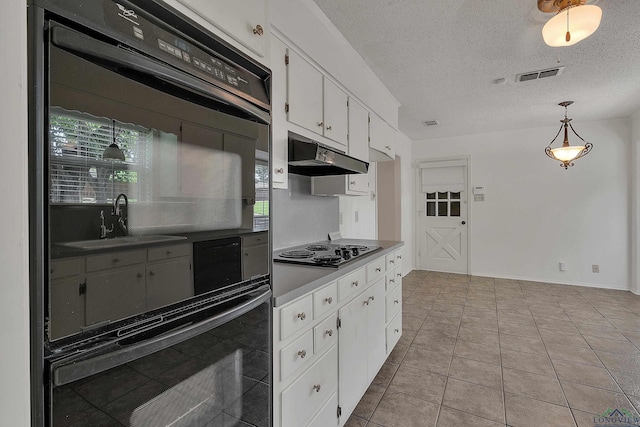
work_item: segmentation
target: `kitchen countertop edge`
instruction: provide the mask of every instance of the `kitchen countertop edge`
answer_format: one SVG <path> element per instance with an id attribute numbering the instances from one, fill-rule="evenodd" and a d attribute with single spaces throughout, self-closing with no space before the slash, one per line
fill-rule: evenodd
<path id="1" fill-rule="evenodd" d="M 273 307 L 279 307 L 311 292 L 339 278 L 368 264 L 372 260 L 388 254 L 404 246 L 404 242 L 400 241 L 369 240 L 355 239 L 341 239 L 333 243 L 348 244 L 356 244 L 380 246 L 382 249 L 353 261 L 337 269 L 324 267 L 318 267 L 285 263 L 273 262 L 272 284 L 273 290 Z"/>

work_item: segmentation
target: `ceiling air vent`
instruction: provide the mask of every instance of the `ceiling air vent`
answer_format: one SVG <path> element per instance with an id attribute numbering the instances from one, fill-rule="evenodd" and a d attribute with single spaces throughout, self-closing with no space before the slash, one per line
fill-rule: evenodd
<path id="1" fill-rule="evenodd" d="M 423 126 L 428 127 L 432 126 L 436 126 L 440 124 L 439 123 L 437 120 L 424 120 L 426 121 L 422 121 Z"/>
<path id="2" fill-rule="evenodd" d="M 564 70 L 564 66 L 560 67 L 536 71 L 519 74 L 516 77 L 516 82 L 522 82 L 539 79 L 550 77 L 560 76 Z"/>

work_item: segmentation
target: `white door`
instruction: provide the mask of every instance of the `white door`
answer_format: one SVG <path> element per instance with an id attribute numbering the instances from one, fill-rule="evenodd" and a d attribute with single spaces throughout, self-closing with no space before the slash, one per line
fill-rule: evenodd
<path id="1" fill-rule="evenodd" d="M 467 222 L 466 161 L 462 163 L 447 161 L 445 162 L 426 162 L 420 164 L 420 184 L 417 196 L 418 216 L 417 227 L 419 235 L 418 264 L 420 269 L 464 274 L 468 274 L 468 227 Z"/>

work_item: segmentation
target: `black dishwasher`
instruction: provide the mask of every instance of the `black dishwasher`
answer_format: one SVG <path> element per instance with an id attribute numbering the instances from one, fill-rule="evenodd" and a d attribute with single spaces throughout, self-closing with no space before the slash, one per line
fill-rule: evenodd
<path id="1" fill-rule="evenodd" d="M 241 239 L 238 237 L 195 242 L 193 248 L 194 276 L 194 291 L 197 296 L 214 290 L 219 290 L 242 281 Z"/>

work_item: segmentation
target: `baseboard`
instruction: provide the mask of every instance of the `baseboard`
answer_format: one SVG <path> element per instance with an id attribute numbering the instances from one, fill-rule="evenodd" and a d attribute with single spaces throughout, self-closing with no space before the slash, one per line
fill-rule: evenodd
<path id="1" fill-rule="evenodd" d="M 637 295 L 640 295 L 640 292 L 632 290 L 628 288 L 618 287 L 605 284 L 582 283 L 573 281 L 569 282 L 559 281 L 552 281 L 545 280 L 538 278 L 514 276 L 507 276 L 487 274 L 474 274 L 472 275 L 480 277 L 497 278 L 515 280 L 529 281 L 534 282 L 554 284 L 574 286 L 580 286 L 594 288 L 599 288 L 613 290 L 629 291 Z"/>

